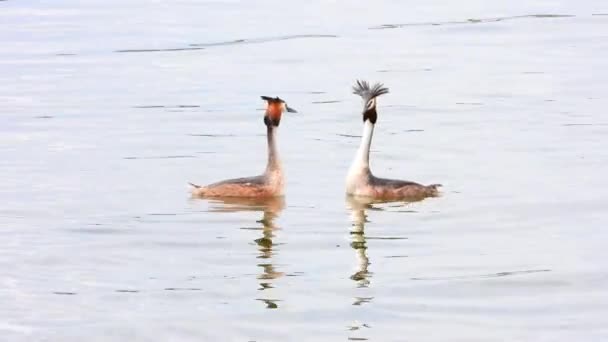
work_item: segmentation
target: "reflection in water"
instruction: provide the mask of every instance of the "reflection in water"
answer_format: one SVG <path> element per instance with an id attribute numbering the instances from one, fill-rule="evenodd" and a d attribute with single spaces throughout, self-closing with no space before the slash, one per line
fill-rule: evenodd
<path id="1" fill-rule="evenodd" d="M 357 259 L 357 271 L 349 277 L 358 283 L 358 287 L 367 287 L 370 283 L 369 278 L 372 274 L 367 270 L 370 263 L 367 254 L 367 248 L 364 228 L 367 221 L 367 217 L 365 209 L 370 208 L 371 204 L 362 201 L 354 197 L 349 196 L 347 199 L 348 205 L 351 211 L 352 228 L 350 232 L 351 236 L 351 247 L 356 251 Z M 358 304 L 355 305 L 360 305 L 361 301 L 357 300 Z"/>
<path id="2" fill-rule="evenodd" d="M 250 211 L 259 211 L 263 212 L 262 218 L 255 222 L 263 224 L 258 229 L 262 231 L 262 236 L 254 240 L 255 243 L 258 247 L 259 252 L 258 259 L 263 259 L 264 261 L 256 264 L 263 269 L 261 273 L 257 277 L 260 281 L 258 290 L 262 291 L 274 288 L 273 284 L 273 280 L 283 276 L 285 272 L 278 272 L 272 262 L 272 258 L 275 253 L 277 244 L 273 240 L 275 236 L 274 232 L 277 228 L 274 221 L 284 208 L 285 204 L 284 198 L 280 197 L 278 198 L 261 199 L 241 198 L 216 198 L 211 201 L 212 205 L 211 211 L 227 212 Z M 267 309 L 276 309 L 280 300 L 267 298 L 256 299 L 265 303 Z"/>
<path id="3" fill-rule="evenodd" d="M 383 211 L 384 209 L 373 204 L 392 203 L 391 208 L 405 206 L 411 203 L 423 200 L 419 198 L 403 201 L 395 202 L 375 200 L 370 198 L 346 196 L 347 205 L 351 212 L 352 228 L 350 232 L 351 238 L 351 247 L 356 250 L 357 260 L 357 270 L 350 278 L 358 283 L 358 287 L 368 287 L 370 283 L 370 278 L 372 274 L 368 269 L 370 262 L 367 253 L 367 240 L 376 239 L 391 240 L 408 239 L 403 237 L 366 237 L 365 232 L 365 226 L 368 222 L 367 217 L 366 210 L 379 211 Z M 355 306 L 365 302 L 369 302 L 372 298 L 356 298 Z M 410 210 L 406 212 L 416 212 Z"/>
<path id="4" fill-rule="evenodd" d="M 368 288 L 370 285 L 370 279 L 373 273 L 369 271 L 370 260 L 367 254 L 367 240 L 373 237 L 366 237 L 365 230 L 365 225 L 368 223 L 366 210 L 377 211 L 383 211 L 385 209 L 373 204 L 389 203 L 386 201 L 380 201 L 369 198 L 362 197 L 346 196 L 347 207 L 350 211 L 352 226 L 350 231 L 351 243 L 351 247 L 355 250 L 357 259 L 357 268 L 355 273 L 349 277 L 356 282 L 358 288 Z M 356 306 L 360 306 L 371 303 L 375 297 L 355 296 L 352 305 Z M 350 333 L 359 334 L 362 327 L 367 328 L 371 328 L 367 323 L 355 324 L 347 327 Z M 390 208 L 405 206 L 412 202 L 418 201 L 421 199 L 413 199 L 408 202 L 406 201 L 392 202 Z M 358 336 L 349 336 L 347 340 L 354 341 L 364 341 L 369 339 Z"/>

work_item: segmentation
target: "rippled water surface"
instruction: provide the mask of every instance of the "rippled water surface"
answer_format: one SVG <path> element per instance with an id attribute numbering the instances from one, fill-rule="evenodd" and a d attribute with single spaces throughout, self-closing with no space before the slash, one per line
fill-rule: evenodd
<path id="1" fill-rule="evenodd" d="M 608 5 L 600 1 L 421 1 L 337 2 L 141 1 L 9 0 L 0 2 L 0 336 L 3 341 L 595 341 L 608 340 L 608 116 Z M 375 204 L 344 199 L 344 176 L 361 137 L 360 100 L 349 90 L 356 78 L 385 82 L 391 93 L 379 99 L 379 118 L 372 148 L 372 167 L 378 175 L 444 185 L 443 197 L 412 203 Z M 301 113 L 283 117 L 278 140 L 287 177 L 286 199 L 260 203 L 194 200 L 189 198 L 187 182 L 208 183 L 229 177 L 256 175 L 264 168 L 266 150 L 260 95 L 280 96 Z"/>

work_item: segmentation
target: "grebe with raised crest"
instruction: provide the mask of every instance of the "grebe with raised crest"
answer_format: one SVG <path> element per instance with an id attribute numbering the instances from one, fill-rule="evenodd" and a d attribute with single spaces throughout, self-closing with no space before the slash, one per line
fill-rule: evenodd
<path id="1" fill-rule="evenodd" d="M 440 184 L 424 185 L 409 181 L 380 178 L 373 175 L 370 169 L 369 160 L 370 150 L 372 138 L 377 117 L 376 101 L 377 97 L 388 93 L 390 91 L 380 83 L 376 83 L 372 88 L 367 81 L 358 81 L 353 88 L 353 93 L 362 97 L 363 101 L 363 105 L 362 116 L 364 125 L 363 134 L 359 148 L 348 172 L 346 180 L 346 195 L 370 197 L 376 199 L 389 201 L 394 200 L 417 200 L 422 198 L 438 196 Z"/>

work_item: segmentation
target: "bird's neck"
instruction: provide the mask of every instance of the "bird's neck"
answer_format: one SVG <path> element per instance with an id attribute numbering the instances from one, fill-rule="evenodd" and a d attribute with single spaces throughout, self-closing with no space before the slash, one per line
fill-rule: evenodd
<path id="1" fill-rule="evenodd" d="M 276 138 L 278 127 L 271 124 L 267 125 L 267 134 L 268 154 L 268 158 L 266 172 L 267 174 L 270 173 L 280 172 L 281 168 L 281 164 L 279 156 L 277 147 Z"/>
<path id="2" fill-rule="evenodd" d="M 375 125 L 370 122 L 370 120 L 366 120 L 364 123 L 363 133 L 360 145 L 358 149 L 350 169 L 350 173 L 361 173 L 359 172 L 369 171 L 369 159 L 371 143 L 374 129 Z"/>

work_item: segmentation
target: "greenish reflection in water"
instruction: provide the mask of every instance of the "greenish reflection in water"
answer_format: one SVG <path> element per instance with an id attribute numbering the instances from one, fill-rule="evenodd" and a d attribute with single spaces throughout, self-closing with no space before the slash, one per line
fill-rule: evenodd
<path id="1" fill-rule="evenodd" d="M 256 258 L 264 260 L 256 265 L 262 268 L 261 273 L 256 277 L 260 281 L 258 291 L 263 291 L 274 288 L 274 280 L 279 278 L 285 275 L 285 272 L 277 271 L 273 261 L 273 257 L 276 253 L 275 231 L 279 229 L 275 224 L 275 220 L 283 210 L 285 206 L 285 201 L 283 197 L 259 199 L 253 198 L 215 198 L 211 201 L 212 205 L 211 211 L 230 212 L 253 211 L 262 212 L 262 217 L 255 223 L 260 223 L 262 227 L 248 228 L 261 231 L 261 236 L 253 241 L 258 247 L 259 253 Z M 267 309 L 277 309 L 280 299 L 266 298 L 257 298 L 256 300 L 264 303 Z"/>
<path id="2" fill-rule="evenodd" d="M 370 222 L 367 215 L 367 211 L 386 211 L 382 204 L 390 204 L 390 208 L 397 208 L 406 207 L 412 203 L 424 200 L 424 198 L 413 198 L 402 201 L 387 201 L 375 200 L 371 198 L 362 197 L 346 196 L 346 204 L 350 212 L 352 227 L 350 231 L 351 241 L 350 246 L 356 251 L 357 263 L 357 271 L 349 277 L 356 282 L 358 287 L 369 287 L 373 273 L 369 271 L 370 260 L 367 252 L 368 248 L 367 244 L 367 240 L 372 239 L 406 239 L 402 237 L 367 237 L 365 231 L 366 224 Z M 356 298 L 354 305 L 359 305 L 364 302 L 369 302 L 372 298 Z M 404 212 L 412 213 L 416 211 L 409 210 Z"/>
<path id="3" fill-rule="evenodd" d="M 371 208 L 371 202 L 358 198 L 349 196 L 347 199 L 347 206 L 350 210 L 352 225 L 350 232 L 351 240 L 350 246 L 356 251 L 357 263 L 356 272 L 349 277 L 356 282 L 358 287 L 368 287 L 370 283 L 371 272 L 368 269 L 370 262 L 367 253 L 367 246 L 365 234 L 365 225 L 368 221 L 367 218 L 366 209 Z"/>

